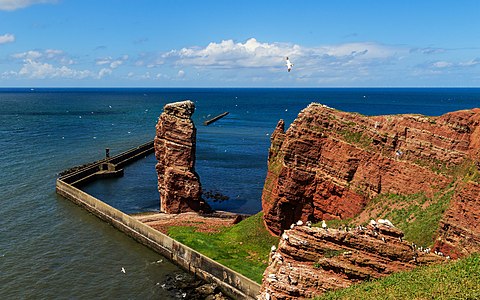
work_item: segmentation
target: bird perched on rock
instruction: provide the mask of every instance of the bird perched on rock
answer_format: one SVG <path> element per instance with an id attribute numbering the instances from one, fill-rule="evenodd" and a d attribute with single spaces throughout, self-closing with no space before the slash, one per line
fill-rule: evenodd
<path id="1" fill-rule="evenodd" d="M 380 224 L 390 227 L 395 227 L 392 222 L 387 219 L 379 219 L 378 218 L 377 223 Z"/>
<path id="2" fill-rule="evenodd" d="M 322 220 L 322 228 L 326 230 L 327 230 L 327 225 L 325 221 L 326 220 Z"/>

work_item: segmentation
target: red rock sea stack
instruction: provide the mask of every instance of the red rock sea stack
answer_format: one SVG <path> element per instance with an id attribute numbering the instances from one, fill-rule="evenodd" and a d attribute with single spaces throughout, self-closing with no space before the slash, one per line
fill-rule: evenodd
<path id="1" fill-rule="evenodd" d="M 196 107 L 192 101 L 184 101 L 166 104 L 156 126 L 156 135 L 154 140 L 155 154 L 157 161 L 156 168 L 158 176 L 158 188 L 160 195 L 160 211 L 171 214 L 175 214 L 193 211 L 211 211 L 210 207 L 201 197 L 201 186 L 199 177 L 195 170 L 196 130 L 195 126 L 191 118 Z"/>

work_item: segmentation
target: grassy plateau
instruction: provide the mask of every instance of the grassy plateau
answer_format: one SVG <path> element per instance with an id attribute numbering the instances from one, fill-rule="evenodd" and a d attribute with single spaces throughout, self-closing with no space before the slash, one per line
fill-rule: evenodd
<path id="1" fill-rule="evenodd" d="M 278 245 L 278 237 L 271 236 L 264 226 L 261 212 L 246 219 L 231 227 L 225 227 L 218 233 L 211 233 L 197 232 L 195 227 L 181 226 L 174 226 L 170 228 L 168 232 L 169 236 L 209 257 L 218 262 L 232 269 L 257 282 L 261 283 L 263 273 L 268 263 L 268 256 L 272 245 Z"/>

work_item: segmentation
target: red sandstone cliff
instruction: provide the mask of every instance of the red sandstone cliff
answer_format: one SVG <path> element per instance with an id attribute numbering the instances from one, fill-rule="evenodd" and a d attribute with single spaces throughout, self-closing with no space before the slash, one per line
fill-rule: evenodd
<path id="1" fill-rule="evenodd" d="M 380 193 L 412 194 L 422 190 L 428 196 L 451 183 L 454 178 L 446 171 L 467 161 L 479 162 L 480 153 L 480 109 L 467 110 L 450 113 L 439 117 L 429 117 L 418 115 L 390 115 L 369 117 L 354 113 L 343 112 L 314 103 L 302 111 L 286 132 L 281 120 L 272 135 L 268 161 L 268 171 L 262 196 L 262 203 L 265 224 L 271 232 L 278 235 L 291 224 L 298 220 L 318 222 L 323 219 L 343 219 L 352 217 L 361 212 L 368 201 Z"/>
<path id="2" fill-rule="evenodd" d="M 195 109 L 195 104 L 188 100 L 165 105 L 164 111 L 160 116 L 156 128 L 156 136 L 154 140 L 155 154 L 158 162 L 156 166 L 158 177 L 158 188 L 160 195 L 160 211 L 167 213 L 179 213 L 193 211 L 209 211 L 210 207 L 201 198 L 201 186 L 199 177 L 195 170 L 196 129 L 191 119 Z"/>
<path id="3" fill-rule="evenodd" d="M 299 299 L 312 298 L 330 290 L 340 289 L 365 280 L 383 277 L 397 271 L 409 270 L 416 266 L 442 262 L 449 259 L 431 252 L 427 253 L 402 240 L 403 233 L 395 228 L 379 225 L 378 227 L 358 228 L 350 231 L 333 229 L 311 228 L 304 226 L 297 226 L 290 230 L 285 231 L 277 249 L 271 252 L 268 266 L 265 270 L 259 299 L 293 299 Z"/>
<path id="4" fill-rule="evenodd" d="M 449 255 L 453 258 L 455 258 L 471 254 L 475 252 L 480 252 L 480 184 L 472 182 L 462 183 L 462 187 L 454 195 L 449 208 L 445 213 L 440 223 L 440 227 L 437 236 L 434 249 L 440 251 Z"/>
<path id="5" fill-rule="evenodd" d="M 480 109 L 453 112 L 437 117 L 413 115 L 379 116 L 370 117 L 338 111 L 319 104 L 312 104 L 302 111 L 286 132 L 281 119 L 272 135 L 268 161 L 268 172 L 262 196 L 262 202 L 265 224 L 272 233 L 279 235 L 284 232 L 277 251 L 272 253 L 269 266 L 264 273 L 261 299 L 292 299 L 312 297 L 329 290 L 346 287 L 354 283 L 370 278 L 378 278 L 400 270 L 408 270 L 419 264 L 443 261 L 446 256 L 454 258 L 480 251 Z M 402 241 L 403 233 L 396 229 L 380 226 L 375 234 L 373 228 L 348 231 L 297 226 L 292 230 L 286 230 L 298 220 L 318 222 L 323 219 L 345 219 L 355 217 L 365 221 L 362 212 L 366 204 L 377 195 L 385 193 L 406 195 L 422 192 L 430 199 L 438 191 L 453 191 L 453 195 L 440 222 L 435 245 L 429 254 L 414 248 L 411 243 Z M 443 257 L 434 252 L 442 252 Z"/>

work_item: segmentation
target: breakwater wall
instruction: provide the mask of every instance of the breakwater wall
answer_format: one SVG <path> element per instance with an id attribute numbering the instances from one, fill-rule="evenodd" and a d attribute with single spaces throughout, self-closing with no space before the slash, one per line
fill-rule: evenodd
<path id="1" fill-rule="evenodd" d="M 230 112 L 225 112 L 221 114 L 214 117 L 214 118 L 204 121 L 203 125 L 207 126 L 228 115 L 229 113 Z"/>
<path id="2" fill-rule="evenodd" d="M 87 183 L 100 178 L 109 177 L 114 177 L 123 176 L 123 167 L 141 158 L 154 152 L 154 140 L 148 142 L 114 156 L 105 158 L 79 167 L 72 168 L 61 173 L 59 179 L 65 182 L 75 186 Z"/>
<path id="3" fill-rule="evenodd" d="M 260 287 L 257 283 L 237 272 L 215 261 L 145 224 L 137 220 L 133 217 L 111 206 L 81 190 L 74 184 L 85 183 L 83 177 L 87 177 L 91 180 L 100 178 L 101 171 L 102 161 L 90 164 L 71 173 L 58 178 L 56 182 L 56 192 L 105 221 L 134 239 L 159 253 L 189 272 L 208 282 L 216 283 L 225 294 L 235 299 L 255 299 L 259 293 Z M 142 150 L 134 151 L 129 150 L 118 155 L 118 162 L 131 162 L 142 157 Z"/>

